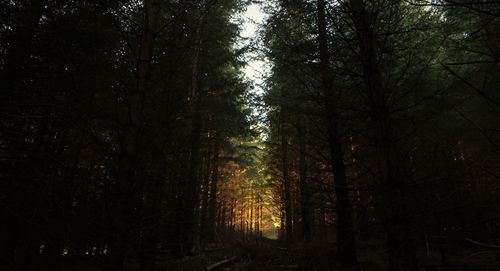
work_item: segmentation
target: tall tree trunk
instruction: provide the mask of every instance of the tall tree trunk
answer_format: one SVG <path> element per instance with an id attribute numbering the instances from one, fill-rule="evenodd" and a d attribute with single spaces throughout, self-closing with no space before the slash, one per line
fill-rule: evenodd
<path id="1" fill-rule="evenodd" d="M 155 261 L 154 252 L 157 242 L 156 220 L 151 218 L 156 216 L 158 211 L 158 195 L 160 188 L 161 171 L 158 169 L 162 167 L 162 156 L 157 154 L 156 150 L 151 150 L 152 155 L 150 163 L 153 165 L 153 174 L 147 176 L 144 171 L 141 176 L 142 179 L 143 193 L 142 197 L 143 201 L 143 233 L 141 245 L 142 255 L 141 269 L 144 271 L 150 271 L 155 270 Z M 154 41 L 159 21 L 159 14 L 161 9 L 159 0 L 144 1 L 145 9 L 144 28 L 141 39 L 141 45 L 140 56 L 138 66 L 138 73 L 137 86 L 138 94 L 146 98 L 146 104 L 152 104 L 151 89 L 150 83 L 151 69 L 151 63 L 154 51 Z M 139 108 L 144 111 L 144 104 L 138 104 Z M 154 116 L 145 116 L 149 118 Z"/>
<path id="2" fill-rule="evenodd" d="M 225 236 L 226 223 L 227 217 L 226 218 L 227 212 L 226 214 L 227 209 L 226 208 L 227 205 L 225 201 L 222 201 L 222 206 L 220 206 L 221 213 L 219 223 L 217 224 L 216 233 L 216 237 L 218 233 L 221 236 Z"/>
<path id="3" fill-rule="evenodd" d="M 211 242 L 214 241 L 215 235 L 216 226 L 217 200 L 218 181 L 219 175 L 219 169 L 218 171 L 219 163 L 219 157 L 221 145 L 221 136 L 217 131 L 214 137 L 214 145 L 212 167 L 212 171 L 210 187 L 210 193 L 208 214 L 207 225 L 207 240 Z"/>
<path id="4" fill-rule="evenodd" d="M 198 210 L 199 198 L 199 176 L 201 139 L 202 125 L 202 104 L 203 96 L 199 73 L 200 67 L 200 57 L 203 47 L 202 35 L 201 36 L 205 14 L 200 12 L 199 17 L 195 23 L 193 42 L 193 53 L 191 61 L 191 83 L 190 90 L 192 119 L 191 142 L 189 168 L 187 181 L 184 185 L 183 201 L 184 203 L 179 231 L 181 234 L 181 256 L 191 252 L 193 248 L 197 245 L 198 218 L 199 214 Z M 192 5 L 195 1 L 187 0 L 184 4 Z M 205 3 L 202 0 L 202 7 Z M 204 9 L 200 6 L 200 10 Z"/>
<path id="5" fill-rule="evenodd" d="M 386 230 L 387 234 L 389 263 L 391 271 L 418 271 L 413 238 L 410 230 L 405 195 L 405 182 L 400 171 L 401 161 L 404 157 L 401 148 L 396 141 L 394 134 L 392 117 L 387 102 L 387 96 L 382 82 L 382 72 L 377 59 L 377 47 L 376 36 L 369 19 L 373 17 L 367 10 L 365 3 L 361 0 L 351 0 L 352 16 L 359 40 L 359 50 L 364 73 L 364 79 L 367 85 L 368 95 L 370 101 L 371 119 L 375 141 L 378 161 L 378 172 L 382 197 L 382 206 L 384 213 Z"/>
<path id="6" fill-rule="evenodd" d="M 250 236 L 253 236 L 254 230 L 253 226 L 254 226 L 254 189 L 252 188 L 250 188 L 250 206 L 249 223 L 249 230 Z"/>
<path id="7" fill-rule="evenodd" d="M 307 171 L 306 148 L 306 139 L 304 123 L 302 117 L 303 116 L 299 116 L 299 122 L 298 126 L 299 132 L 299 182 L 300 186 L 301 206 L 302 233 L 303 240 L 307 242 L 311 240 L 311 212 L 312 206 L 309 184 L 307 178 Z"/>
<path id="8" fill-rule="evenodd" d="M 135 207 L 134 205 L 136 196 L 133 192 L 137 185 L 136 154 L 124 151 L 119 159 L 117 182 L 114 186 L 109 206 L 111 219 L 111 223 L 113 230 L 113 235 L 109 242 L 109 246 L 108 269 L 114 271 L 122 271 L 124 268 L 124 262 L 126 255 L 129 238 L 129 226 L 132 222 L 132 211 Z M 130 135 L 128 137 L 130 138 L 134 135 Z"/>
<path id="9" fill-rule="evenodd" d="M 281 156 L 283 180 L 284 212 L 284 217 L 285 229 L 284 234 L 287 241 L 290 241 L 292 237 L 293 226 L 292 217 L 292 203 L 290 187 L 290 182 L 288 164 L 288 139 L 286 127 L 286 114 L 282 105 L 280 114 L 281 140 Z"/>
<path id="10" fill-rule="evenodd" d="M 144 18 L 142 28 L 141 41 L 139 45 L 139 57 L 137 61 L 137 75 L 136 88 L 130 91 L 128 98 L 128 124 L 122 135 L 122 153 L 119 160 L 118 177 L 115 187 L 110 208 L 112 219 L 112 224 L 115 230 L 114 235 L 109 244 L 110 249 L 109 258 L 109 269 L 119 271 L 124 270 L 124 261 L 126 256 L 129 243 L 129 232 L 133 217 L 133 211 L 136 207 L 137 189 L 144 186 L 144 176 L 139 172 L 138 163 L 139 150 L 144 151 L 141 144 L 144 124 L 147 120 L 144 115 L 144 106 L 146 99 L 151 99 L 150 94 L 150 71 L 154 45 L 154 40 L 159 19 L 160 5 L 158 0 L 146 0 L 144 3 Z"/>
<path id="11" fill-rule="evenodd" d="M 141 257 L 141 271 L 151 271 L 155 270 L 155 252 L 158 242 L 158 227 L 160 208 L 162 185 L 162 170 L 165 165 L 165 161 L 162 155 L 153 153 L 151 160 L 152 168 L 152 174 L 144 181 L 144 185 L 142 199 L 143 199 L 142 222 L 142 228 Z"/>
<path id="12" fill-rule="evenodd" d="M 208 216 L 209 202 L 210 182 L 212 167 L 212 155 L 214 147 L 213 146 L 214 144 L 213 139 L 210 139 L 207 155 L 204 165 L 205 170 L 203 178 L 203 190 L 201 207 L 200 224 L 200 240 L 203 242 L 210 241 L 207 239 L 208 231 Z M 213 136 L 210 137 L 213 138 Z"/>
<path id="13" fill-rule="evenodd" d="M 184 204 L 182 212 L 181 224 L 179 223 L 181 235 L 181 254 L 184 255 L 191 252 L 196 244 L 197 218 L 197 209 L 198 202 L 200 154 L 201 141 L 202 119 L 200 110 L 201 102 L 201 96 L 197 94 L 194 99 L 191 138 L 190 154 L 188 176 L 183 188 L 183 198 Z M 193 80 L 197 80 L 194 77 Z"/>
<path id="14" fill-rule="evenodd" d="M 326 20 L 325 0 L 318 0 L 318 21 L 321 73 L 323 93 L 326 103 L 326 110 L 331 158 L 331 167 L 334 178 L 334 186 L 336 198 L 336 219 L 337 241 L 337 254 L 339 264 L 346 266 L 357 266 L 357 259 L 354 234 L 352 216 L 352 208 L 350 202 L 349 191 L 345 169 L 342 144 L 339 131 L 339 116 L 334 101 L 333 84 L 330 72 L 330 55 L 328 47 L 328 40 Z"/>

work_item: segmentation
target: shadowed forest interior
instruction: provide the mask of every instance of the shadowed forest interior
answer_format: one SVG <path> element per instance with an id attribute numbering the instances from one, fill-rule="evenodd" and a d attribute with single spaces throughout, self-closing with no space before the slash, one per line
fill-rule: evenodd
<path id="1" fill-rule="evenodd" d="M 0 2 L 0 270 L 102 271 L 225 270 L 458 271 L 500 270 L 500 1 L 482 0 L 17 0 Z"/>

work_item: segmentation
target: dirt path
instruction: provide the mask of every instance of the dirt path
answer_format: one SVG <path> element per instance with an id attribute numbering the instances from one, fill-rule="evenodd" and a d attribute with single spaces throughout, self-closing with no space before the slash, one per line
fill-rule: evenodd
<path id="1" fill-rule="evenodd" d="M 332 251 L 318 246 L 314 247 L 294 246 L 288 249 L 285 244 L 280 242 L 269 240 L 261 240 L 245 243 L 237 243 L 230 246 L 222 247 L 215 246 L 206 248 L 194 256 L 174 261 L 165 261 L 159 265 L 164 270 L 208 270 L 206 271 L 221 270 L 250 271 L 273 270 L 333 270 L 333 256 Z"/>

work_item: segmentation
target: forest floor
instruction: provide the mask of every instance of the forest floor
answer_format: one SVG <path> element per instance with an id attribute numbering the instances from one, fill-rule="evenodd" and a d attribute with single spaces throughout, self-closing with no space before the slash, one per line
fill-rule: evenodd
<path id="1" fill-rule="evenodd" d="M 281 270 L 288 271 L 311 270 L 309 271 L 334 270 L 342 270 L 335 267 L 334 252 L 331 244 L 300 245 L 295 243 L 289 246 L 284 242 L 266 239 L 259 239 L 259 240 L 235 242 L 231 244 L 219 245 L 210 245 L 196 251 L 193 255 L 178 259 L 174 259 L 166 255 L 159 254 L 157 257 L 157 263 L 158 271 L 251 271 Z M 102 260 L 96 259 L 91 256 L 79 257 L 65 257 L 55 265 L 41 267 L 39 270 L 64 271 L 102 271 Z M 126 262 L 126 269 L 131 271 L 140 270 L 140 266 L 138 258 L 134 257 L 129 257 Z M 368 269 L 377 271 L 383 269 Z"/>
<path id="2" fill-rule="evenodd" d="M 258 240 L 234 242 L 226 245 L 209 245 L 199 249 L 192 255 L 179 259 L 174 259 L 166 254 L 157 254 L 157 271 L 270 271 L 325 271 L 329 270 L 342 271 L 349 271 L 336 266 L 334 243 L 320 243 L 304 244 L 294 243 L 289 245 L 285 242 L 266 239 L 258 239 Z M 495 260 L 480 259 L 480 261 L 465 261 L 459 262 L 460 257 L 454 257 L 454 265 L 446 267 L 441 264 L 438 259 L 419 261 L 421 271 L 500 271 L 500 265 L 494 264 Z M 62 259 L 55 264 L 40 266 L 36 270 L 67 271 L 102 271 L 102 261 L 91 256 L 79 257 L 70 257 Z M 377 253 L 378 249 L 372 248 L 360 251 L 361 271 L 385 271 L 384 256 Z M 140 270 L 139 260 L 135 257 L 128 257 L 126 264 L 126 270 Z"/>
<path id="3" fill-rule="evenodd" d="M 287 244 L 286 242 L 266 239 L 259 239 L 254 241 L 239 242 L 229 246 L 209 246 L 200 251 L 196 255 L 179 260 L 166 260 L 159 265 L 160 270 L 172 270 L 195 271 L 202 270 L 213 271 L 217 270 L 232 271 L 324 271 L 330 270 L 341 271 L 351 271 L 336 265 L 334 243 L 319 243 L 303 244 L 299 243 Z M 498 260 L 484 258 L 473 260 L 463 259 L 449 255 L 454 264 L 446 267 L 442 265 L 438 256 L 434 257 L 421 257 L 419 270 L 424 271 L 500 271 L 500 265 L 496 264 Z M 385 256 L 381 250 L 376 248 L 370 248 L 359 251 L 361 271 L 386 271 Z"/>
<path id="4" fill-rule="evenodd" d="M 214 270 L 249 271 L 282 270 L 339 270 L 333 268 L 335 264 L 333 255 L 334 251 L 326 246 L 321 246 L 317 245 L 311 246 L 295 245 L 287 247 L 287 243 L 264 239 L 247 242 L 240 242 L 227 247 L 210 247 L 206 248 L 196 256 L 189 257 L 173 262 L 165 262 L 159 265 L 162 270 L 205 270 L 210 271 Z"/>

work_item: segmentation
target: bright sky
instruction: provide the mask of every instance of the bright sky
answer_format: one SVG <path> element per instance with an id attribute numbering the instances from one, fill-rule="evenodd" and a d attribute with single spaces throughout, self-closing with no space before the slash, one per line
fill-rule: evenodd
<path id="1" fill-rule="evenodd" d="M 257 4 L 250 4 L 247 8 L 243 15 L 245 20 L 245 22 L 243 26 L 242 36 L 245 37 L 254 37 L 258 29 L 256 24 L 262 23 L 264 19 L 265 15 L 264 14 L 261 10 L 259 5 Z"/>
<path id="2" fill-rule="evenodd" d="M 242 15 L 243 21 L 242 33 L 241 34 L 244 39 L 244 44 L 247 44 L 251 42 L 255 41 L 258 35 L 258 29 L 259 25 L 263 23 L 265 19 L 265 13 L 261 9 L 260 5 L 256 4 L 250 4 L 247 9 Z M 254 82 L 254 91 L 259 94 L 262 94 L 263 91 L 261 86 L 263 82 L 262 78 L 264 75 L 267 67 L 266 62 L 261 59 L 258 55 L 258 52 L 254 52 L 247 55 L 248 65 L 244 68 L 244 72 L 247 77 Z"/>

